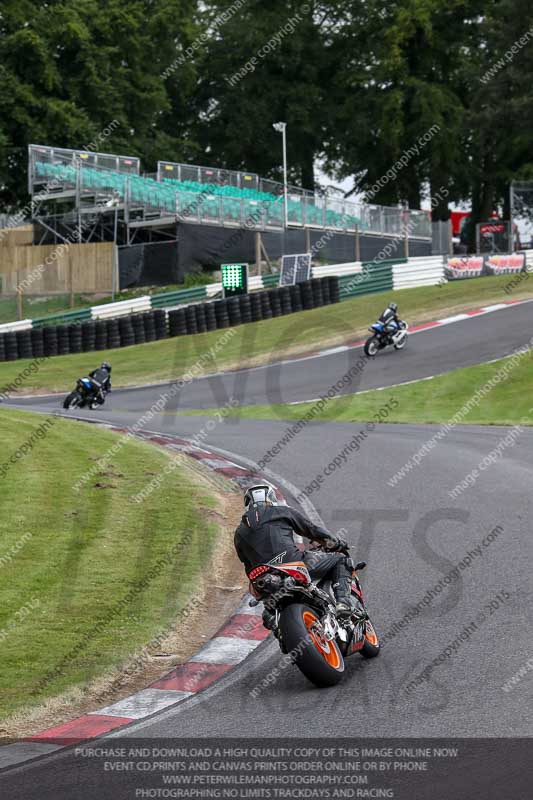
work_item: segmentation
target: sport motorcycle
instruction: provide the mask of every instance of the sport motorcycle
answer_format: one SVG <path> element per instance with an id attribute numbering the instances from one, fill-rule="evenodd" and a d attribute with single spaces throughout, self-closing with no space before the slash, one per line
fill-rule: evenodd
<path id="1" fill-rule="evenodd" d="M 343 552 L 348 558 L 348 564 L 352 571 L 351 595 L 353 610 L 349 618 L 339 618 L 336 613 L 336 601 L 330 578 L 324 578 L 314 583 L 304 562 L 297 562 L 259 565 L 249 573 L 250 591 L 253 597 L 249 604 L 254 607 L 263 601 L 265 609 L 263 616 L 264 625 L 273 631 L 283 653 L 289 655 L 292 661 L 310 681 L 319 687 L 333 686 L 342 679 L 345 669 L 345 659 L 354 654 L 358 653 L 365 658 L 374 658 L 380 653 L 380 647 L 377 634 L 365 607 L 363 594 L 358 574 L 366 566 L 365 562 L 353 563 L 348 550 L 344 548 Z M 323 545 L 311 549 L 325 551 Z"/>
<path id="2" fill-rule="evenodd" d="M 364 347 L 364 352 L 368 357 L 372 357 L 376 355 L 378 351 L 392 345 L 397 350 L 402 350 L 407 343 L 408 333 L 407 335 L 408 325 L 405 321 L 400 321 L 399 326 L 396 330 L 390 330 L 380 322 L 374 323 L 369 329 L 373 335 L 366 340 Z"/>

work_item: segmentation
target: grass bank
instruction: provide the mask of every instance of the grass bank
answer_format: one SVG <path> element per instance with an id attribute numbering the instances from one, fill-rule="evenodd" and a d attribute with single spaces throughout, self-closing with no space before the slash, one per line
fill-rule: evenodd
<path id="1" fill-rule="evenodd" d="M 226 330 L 175 338 L 126 348 L 50 358 L 36 371 L 23 380 L 20 387 L 20 392 L 63 391 L 70 389 L 75 379 L 105 359 L 113 363 L 113 382 L 115 387 L 174 379 L 184 374 L 197 364 L 199 372 L 210 372 L 267 363 L 286 356 L 335 345 L 365 337 L 369 323 L 375 320 L 393 296 L 399 307 L 399 312 L 411 325 L 440 318 L 469 309 L 510 299 L 533 298 L 533 282 L 524 281 L 509 295 L 504 292 L 510 276 L 504 275 L 452 282 L 443 286 L 414 288 L 355 298 L 338 304 Z M 0 364 L 0 391 L 18 377 L 29 362 L 21 361 Z M 218 347 L 222 335 L 225 343 Z"/>
<path id="2" fill-rule="evenodd" d="M 126 662 L 128 657 L 174 621 L 191 597 L 221 531 L 213 509 L 221 507 L 216 489 L 183 458 L 171 463 L 167 453 L 150 445 L 114 433 L 69 421 L 38 415 L 0 410 L 0 511 L 0 720 L 23 706 L 38 705 L 74 687 L 86 686 L 105 672 Z M 131 498 L 160 477 L 161 483 L 139 504 Z M 109 463 L 101 468 L 96 462 L 116 444 Z M 93 467 L 93 475 L 76 490 L 75 483 Z"/>
<path id="3" fill-rule="evenodd" d="M 465 407 L 468 412 L 461 416 L 461 423 L 468 424 L 500 425 L 533 424 L 533 359 L 530 352 L 517 360 L 503 359 L 491 363 L 459 369 L 440 376 L 390 388 L 334 398 L 311 418 L 317 421 L 411 423 L 446 423 Z M 304 419 L 311 410 L 316 408 L 316 403 L 302 403 L 297 405 L 280 404 L 269 406 L 240 407 L 229 411 L 228 416 L 258 419 L 279 419 L 289 421 Z M 206 412 L 182 412 L 189 414 Z"/>

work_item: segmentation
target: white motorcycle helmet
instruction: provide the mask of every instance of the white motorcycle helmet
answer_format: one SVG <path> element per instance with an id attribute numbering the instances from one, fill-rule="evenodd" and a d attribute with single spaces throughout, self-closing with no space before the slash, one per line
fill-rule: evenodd
<path id="1" fill-rule="evenodd" d="M 271 505 L 279 505 L 278 499 L 275 491 L 272 486 L 265 484 L 258 484 L 248 488 L 244 495 L 244 503 L 245 507 L 259 503 L 265 503 Z"/>

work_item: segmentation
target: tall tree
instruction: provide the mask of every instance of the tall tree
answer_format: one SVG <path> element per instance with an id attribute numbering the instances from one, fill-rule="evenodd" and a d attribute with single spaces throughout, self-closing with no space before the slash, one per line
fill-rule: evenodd
<path id="1" fill-rule="evenodd" d="M 178 42 L 192 40 L 196 34 L 194 19 L 196 0 L 183 0 L 178 6 L 171 0 L 66 0 L 34 3 L 29 0 L 4 0 L 0 22 L 0 174 L 0 197 L 7 206 L 21 205 L 25 192 L 26 145 L 32 142 L 75 148 L 87 147 L 142 156 L 150 162 L 178 151 L 177 142 L 190 140 L 189 100 L 195 89 L 196 77 L 192 62 L 176 63 Z M 163 76 L 164 71 L 174 64 L 169 76 Z"/>
<path id="2" fill-rule="evenodd" d="M 441 186 L 448 190 L 450 199 L 458 199 L 467 188 L 461 172 L 466 94 L 464 70 L 468 55 L 475 45 L 475 23 L 480 4 L 477 0 L 397 0 L 391 3 L 380 0 L 364 0 L 352 6 L 351 19 L 339 34 L 340 42 L 345 51 L 355 55 L 346 58 L 339 80 L 333 88 L 339 112 L 331 121 L 328 151 L 329 163 L 340 165 L 343 176 L 354 175 L 356 190 L 370 191 L 373 201 L 387 203 L 407 202 L 411 207 L 418 207 L 426 187 L 436 196 Z M 447 198 L 436 203 L 434 218 L 448 218 Z M 393 178 L 383 179 L 392 170 L 395 174 Z"/>
<path id="3" fill-rule="evenodd" d="M 305 4 L 291 0 L 272 0 L 267 4 L 259 0 L 249 0 L 223 24 L 218 25 L 214 22 L 236 5 L 229 0 L 213 0 L 207 3 L 208 28 L 213 33 L 205 51 L 198 100 L 202 110 L 198 126 L 198 136 L 208 157 L 230 168 L 242 168 L 256 171 L 263 175 L 281 179 L 281 139 L 271 126 L 275 121 L 287 122 L 289 171 L 291 180 L 313 189 L 315 159 L 322 149 L 323 137 L 323 107 L 328 91 L 328 61 L 321 29 L 321 4 L 310 1 Z"/>

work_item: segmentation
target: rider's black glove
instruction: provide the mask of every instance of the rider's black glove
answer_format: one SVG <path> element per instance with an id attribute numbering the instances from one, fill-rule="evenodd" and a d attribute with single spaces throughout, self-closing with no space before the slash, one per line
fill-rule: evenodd
<path id="1" fill-rule="evenodd" d="M 338 541 L 337 547 L 336 549 L 340 551 L 343 550 L 347 550 L 349 546 L 347 541 L 339 537 L 337 537 L 337 543 Z"/>
<path id="2" fill-rule="evenodd" d="M 325 548 L 330 551 L 339 551 L 347 548 L 348 544 L 345 540 L 336 536 L 332 536 L 325 541 Z"/>

